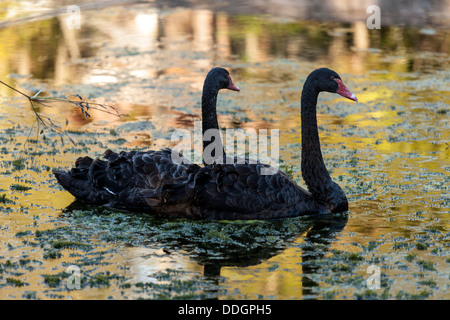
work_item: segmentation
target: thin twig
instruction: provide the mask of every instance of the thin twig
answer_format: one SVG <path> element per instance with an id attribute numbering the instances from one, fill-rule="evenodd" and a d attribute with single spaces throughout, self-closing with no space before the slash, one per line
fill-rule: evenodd
<path id="1" fill-rule="evenodd" d="M 79 98 L 79 100 L 71 100 L 67 98 L 43 97 L 38 98 L 38 95 L 43 91 L 40 90 L 32 97 L 11 86 L 0 80 L 0 83 L 4 85 L 27 98 L 35 115 L 36 121 L 38 124 L 38 133 L 41 123 L 43 128 L 39 134 L 43 134 L 45 128 L 58 133 L 63 144 L 63 136 L 67 137 L 72 144 L 76 145 L 75 141 L 58 125 L 49 117 L 39 114 L 39 113 L 34 104 L 35 103 L 51 108 L 54 108 L 47 102 L 62 102 L 72 104 L 79 108 L 85 117 L 90 117 L 89 110 L 91 109 L 96 110 L 119 117 L 123 116 L 119 113 L 118 109 L 112 106 L 88 101 L 77 94 L 73 96 Z M 34 127 L 34 124 L 28 135 L 27 140 L 28 141 L 31 131 Z"/>
<path id="2" fill-rule="evenodd" d="M 29 96 L 18 90 L 7 84 L 0 80 L 0 83 L 4 84 L 4 85 L 20 94 L 28 98 L 28 99 L 32 99 Z"/>

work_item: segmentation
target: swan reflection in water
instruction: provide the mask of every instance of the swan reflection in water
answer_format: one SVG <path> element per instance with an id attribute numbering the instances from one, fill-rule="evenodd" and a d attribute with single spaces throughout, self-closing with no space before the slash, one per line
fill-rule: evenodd
<path id="1" fill-rule="evenodd" d="M 321 263 L 330 250 L 330 246 L 336 239 L 347 224 L 348 214 L 321 215 L 265 221 L 193 221 L 185 219 L 168 220 L 145 215 L 107 209 L 91 206 L 79 201 L 75 201 L 64 210 L 64 218 L 80 232 L 86 233 L 83 238 L 101 240 L 100 247 L 106 246 L 110 243 L 114 244 L 114 255 L 110 263 L 116 264 L 122 272 L 126 283 L 133 285 L 140 283 L 159 284 L 174 281 L 198 281 L 203 294 L 210 298 L 218 298 L 224 296 L 224 290 L 238 286 L 241 279 L 246 283 L 256 281 L 263 282 L 261 292 L 248 292 L 252 295 L 265 294 L 264 290 L 269 284 L 277 286 L 282 279 L 273 279 L 272 275 L 281 278 L 290 273 L 297 281 L 283 285 L 296 292 L 295 299 L 301 294 L 304 298 L 312 299 L 316 297 L 315 289 L 318 285 L 315 275 L 323 273 L 321 269 L 325 264 Z M 294 265 L 296 270 L 270 270 L 271 262 L 286 261 L 283 266 Z M 243 274 L 250 274 L 245 279 L 240 276 Z M 291 292 L 288 298 L 294 298 Z"/>
<path id="2" fill-rule="evenodd" d="M 151 216 L 92 206 L 75 200 L 61 213 L 61 218 L 71 225 L 78 242 L 83 239 L 90 244 L 94 238 L 100 250 L 113 245 L 112 249 L 113 256 L 107 261 L 117 266 L 126 283 L 133 285 L 139 283 L 161 283 L 161 274 L 167 281 L 196 279 L 209 297 L 220 297 L 227 286 L 223 282 L 234 282 L 244 273 L 251 275 L 245 278 L 245 282 L 262 281 L 266 284 L 274 280 L 269 276 L 281 272 L 280 277 L 287 275 L 283 270 L 270 271 L 272 263 L 282 264 L 290 269 L 289 265 L 294 266 L 295 270 L 288 270 L 299 282 L 286 284 L 305 297 L 314 298 L 314 289 L 317 285 L 315 275 L 322 274 L 323 260 L 328 254 L 331 245 L 341 233 L 348 221 L 348 214 L 320 215 L 275 220 L 229 221 L 193 221 L 185 219 L 168 220 Z M 43 232 L 38 241 L 44 241 L 44 235 L 48 234 Z M 66 233 L 69 241 L 72 233 Z M 261 274 L 257 270 L 266 270 Z"/>

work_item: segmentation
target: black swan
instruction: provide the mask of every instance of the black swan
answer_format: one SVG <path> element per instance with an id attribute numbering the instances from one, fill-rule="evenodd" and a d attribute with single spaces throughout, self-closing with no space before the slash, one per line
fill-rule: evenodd
<path id="1" fill-rule="evenodd" d="M 265 164 L 258 163 L 254 164 L 215 164 L 196 168 L 191 175 L 174 179 L 171 183 L 161 185 L 155 190 L 147 190 L 143 192 L 143 196 L 153 212 L 165 217 L 180 217 L 204 219 L 222 219 L 226 220 L 241 219 L 276 219 L 303 215 L 336 213 L 348 211 L 348 203 L 345 193 L 331 178 L 324 164 L 321 151 L 317 125 L 316 108 L 319 93 L 325 91 L 338 94 L 351 100 L 357 101 L 356 96 L 345 86 L 337 73 L 327 68 L 322 68 L 313 71 L 307 78 L 304 84 L 301 97 L 302 157 L 301 167 L 303 179 L 308 187 L 308 191 L 300 187 L 285 174 L 279 171 L 272 175 L 261 175 L 261 169 L 271 167 Z"/>
<path id="2" fill-rule="evenodd" d="M 147 179 L 135 189 L 114 191 L 114 199 L 107 204 L 119 208 L 147 210 L 167 218 L 178 217 L 205 219 L 273 219 L 312 214 L 344 212 L 348 210 L 348 202 L 344 192 L 330 177 L 322 158 L 317 125 L 316 106 L 319 93 L 325 91 L 337 94 L 357 102 L 356 96 L 350 92 L 336 72 L 325 68 L 321 68 L 313 71 L 307 78 L 303 87 L 301 103 L 302 145 L 302 174 L 309 191 L 300 187 L 285 174 L 279 171 L 272 175 L 261 175 L 261 169 L 270 167 L 262 163 L 250 164 L 213 164 L 202 167 L 192 164 L 184 165 L 182 173 L 175 177 L 170 170 L 167 174 L 172 178 L 163 181 L 164 172 L 159 168 L 157 176 L 159 181 Z M 90 170 L 89 177 L 84 180 L 95 180 L 95 174 L 104 177 L 106 172 L 111 182 L 105 181 L 98 185 L 117 184 L 114 180 L 127 175 L 126 181 L 130 180 L 134 171 L 142 172 L 142 163 L 127 162 L 120 166 L 115 165 L 116 159 L 112 159 L 101 168 Z M 110 172 L 111 163 L 116 171 Z M 143 172 L 151 177 L 153 172 Z"/>
<path id="3" fill-rule="evenodd" d="M 142 194 L 143 190 L 148 191 L 172 182 L 174 178 L 187 177 L 200 168 L 188 162 L 179 154 L 181 160 L 175 164 L 172 160 L 172 154 L 173 150 L 166 148 L 157 151 L 136 152 L 136 151 L 116 153 L 108 149 L 104 155 L 105 161 L 98 159 L 93 159 L 87 156 L 78 158 L 75 163 L 75 167 L 69 171 L 55 170 L 54 174 L 59 183 L 77 199 L 89 204 L 104 205 L 119 208 L 126 208 L 132 210 L 144 210 L 149 208 Z M 210 70 L 205 79 L 202 94 L 202 118 L 203 132 L 209 129 L 218 129 L 216 109 L 217 96 L 220 89 L 227 89 L 235 91 L 241 91 L 233 82 L 227 69 L 217 67 Z M 204 142 L 204 147 L 208 144 L 212 142 Z"/>

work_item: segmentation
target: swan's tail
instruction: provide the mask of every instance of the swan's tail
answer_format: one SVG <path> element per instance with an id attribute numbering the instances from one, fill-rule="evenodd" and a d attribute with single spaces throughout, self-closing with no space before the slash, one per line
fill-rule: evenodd
<path id="1" fill-rule="evenodd" d="M 53 172 L 60 185 L 66 190 L 70 192 L 75 198 L 84 200 L 87 198 L 89 191 L 89 185 L 88 181 L 84 180 L 80 180 L 75 178 L 71 176 L 70 172 L 64 171 L 55 171 Z"/>
<path id="2" fill-rule="evenodd" d="M 82 200 L 88 203 L 104 204 L 110 202 L 112 194 L 107 189 L 103 188 L 99 189 L 95 180 L 101 179 L 101 174 L 98 172 L 102 172 L 106 166 L 105 162 L 98 159 L 93 160 L 90 156 L 76 159 L 75 166 L 70 171 L 56 170 L 53 173 L 61 186 L 79 200 Z"/>

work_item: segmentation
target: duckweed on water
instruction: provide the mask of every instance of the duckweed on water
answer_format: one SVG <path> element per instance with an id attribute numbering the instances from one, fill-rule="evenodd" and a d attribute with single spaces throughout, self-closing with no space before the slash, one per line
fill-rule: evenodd
<path id="1" fill-rule="evenodd" d="M 11 191 L 12 190 L 19 191 L 26 191 L 31 189 L 33 188 L 24 185 L 18 184 L 14 184 L 10 186 Z"/>
<path id="2" fill-rule="evenodd" d="M 62 280 L 60 276 L 58 275 L 42 275 L 44 279 L 44 281 L 48 286 L 52 288 L 59 287 L 61 283 Z"/>
<path id="3" fill-rule="evenodd" d="M 92 246 L 87 244 L 75 241 L 59 239 L 60 240 L 54 241 L 50 244 L 56 249 L 62 249 L 66 248 L 75 249 L 79 249 L 84 251 L 88 251 L 92 249 Z"/>
<path id="4" fill-rule="evenodd" d="M 25 158 L 18 158 L 20 159 L 13 160 L 11 163 L 14 168 L 14 170 L 23 170 L 25 167 Z"/>
<path id="5" fill-rule="evenodd" d="M 25 291 L 23 295 L 22 296 L 23 300 L 24 299 L 34 300 L 37 299 L 37 292 L 35 291 Z"/>
<path id="6" fill-rule="evenodd" d="M 27 285 L 26 283 L 18 279 L 14 278 L 6 278 L 6 284 L 9 285 L 15 286 L 17 287 L 21 287 Z"/>
<path id="7" fill-rule="evenodd" d="M 86 243 L 86 239 L 92 239 L 96 234 L 102 242 L 119 243 L 125 241 L 133 246 L 154 246 L 156 242 L 164 245 L 168 251 L 179 250 L 180 246 L 191 253 L 192 257 L 201 263 L 209 264 L 211 260 L 203 255 L 211 256 L 215 262 L 235 263 L 244 257 L 243 263 L 249 263 L 251 257 L 257 261 L 273 255 L 284 247 L 301 232 L 311 225 L 311 221 L 300 218 L 276 222 L 254 221 L 230 222 L 210 222 L 178 220 L 172 221 L 161 220 L 142 215 L 104 210 L 89 211 L 75 210 L 64 214 L 69 218 L 70 226 L 32 232 L 20 232 L 16 234 L 17 238 L 33 237 L 39 246 L 44 249 L 43 259 L 56 259 L 68 255 L 76 258 L 75 263 L 84 270 L 81 281 L 82 287 L 110 286 L 113 282 L 119 284 L 126 280 L 123 276 L 111 273 L 94 273 L 89 267 L 104 265 L 103 261 L 106 256 L 116 251 L 96 251 L 91 243 Z M 176 271 L 168 271 L 153 275 L 158 281 L 169 281 L 169 284 L 147 284 L 141 288 L 160 290 L 152 297 L 157 298 L 205 298 L 209 296 L 199 290 L 205 286 L 205 279 L 185 281 L 176 279 L 180 274 Z M 51 288 L 61 288 L 62 280 L 68 278 L 66 273 L 43 275 L 45 283 Z M 279 265 L 275 264 L 267 269 L 271 272 L 278 270 Z M 72 250 L 81 250 L 85 254 L 79 255 Z M 349 254 L 349 260 L 357 259 Z M 144 290 L 147 297 L 150 293 L 148 290 Z"/>
<path id="8" fill-rule="evenodd" d="M 150 297 L 153 299 L 167 300 L 168 299 L 207 299 L 211 297 L 207 292 L 204 292 L 204 284 L 205 280 L 198 276 L 188 280 L 181 280 L 176 278 L 186 273 L 174 270 L 167 269 L 165 271 L 161 271 L 154 275 L 155 278 L 161 280 L 166 280 L 159 283 L 145 282 L 147 283 L 139 282 L 134 285 L 138 294 L 144 297 Z M 217 294 L 222 293 L 224 290 L 217 287 Z M 210 279 L 205 281 L 210 282 L 211 289 L 215 287 Z"/>
<path id="9" fill-rule="evenodd" d="M 87 284 L 91 287 L 93 287 L 110 286 L 110 281 L 113 280 L 119 280 L 123 281 L 125 277 L 115 274 L 111 274 L 111 273 L 107 271 L 105 272 L 101 272 L 90 276 L 87 280 Z"/>
<path id="10" fill-rule="evenodd" d="M 403 290 L 399 291 L 395 297 L 395 298 L 399 300 L 422 300 L 431 297 L 433 293 L 431 291 L 425 290 L 422 291 L 417 294 L 412 294 L 408 293 Z"/>
<path id="11" fill-rule="evenodd" d="M 422 270 L 427 271 L 436 271 L 435 266 L 434 268 L 434 263 L 430 261 L 424 260 L 418 260 L 417 262 L 417 266 L 418 264 Z"/>
<path id="12" fill-rule="evenodd" d="M 201 81 L 207 66 L 192 61 L 214 61 L 213 56 L 222 56 L 215 49 L 193 52 L 194 43 L 187 39 L 173 49 L 163 40 L 150 51 L 132 47 L 126 49 L 112 37 L 100 50 L 91 50 L 92 38 L 89 32 L 80 34 L 80 49 L 89 55 L 73 64 L 56 58 L 58 50 L 45 39 L 62 39 L 58 20 L 29 22 L 21 27 L 30 31 L 33 50 L 46 49 L 48 63 L 43 64 L 29 53 L 32 67 L 55 63 L 55 69 L 67 71 L 73 84 L 54 85 L 47 71 L 33 70 L 33 79 L 10 77 L 12 82 L 28 91 L 46 90 L 51 96 L 65 96 L 76 92 L 94 99 L 114 101 L 131 117 L 123 122 L 92 113 L 88 122 L 78 110 L 42 107 L 41 112 L 55 119 L 69 119 L 67 128 L 77 145 L 63 144 L 50 132 L 45 139 L 26 136 L 33 126 L 29 105 L 18 103 L 16 97 L 4 98 L 0 110 L 0 213 L 2 240 L 0 247 L 0 294 L 2 298 L 45 299 L 85 298 L 218 299 L 446 299 L 448 295 L 449 240 L 448 223 L 448 122 L 448 49 L 441 41 L 448 32 L 436 31 L 436 35 L 412 39 L 409 28 L 385 29 L 379 44 L 371 42 L 383 55 L 369 51 L 362 54 L 344 46 L 340 49 L 342 77 L 361 102 L 354 104 L 327 93 L 319 97 L 318 116 L 324 159 L 331 176 L 347 194 L 350 207 L 348 215 L 337 220 L 297 218 L 279 221 L 197 221 L 156 219 L 145 215 L 81 206 L 69 206 L 72 199 L 55 181 L 50 170 L 70 167 L 78 156 L 100 157 L 105 150 L 157 149 L 170 145 L 170 129 L 189 128 L 199 114 Z M 241 95 L 225 93 L 220 97 L 220 126 L 229 127 L 280 129 L 280 169 L 302 185 L 300 158 L 299 94 L 306 75 L 319 63 L 328 62 L 333 69 L 335 39 L 328 31 L 336 27 L 300 21 L 286 24 L 266 17 L 240 16 L 228 14 L 231 60 L 225 59 L 237 84 L 243 86 Z M 87 70 L 96 70 L 105 58 L 108 66 L 121 65 L 120 71 L 108 70 L 118 82 L 93 85 L 84 83 Z M 162 11 L 163 28 L 174 21 L 193 21 L 192 10 Z M 81 269 L 81 289 L 75 293 L 65 286 L 71 265 Z M 367 268 L 373 264 L 381 270 L 381 289 L 367 289 Z M 265 54 L 255 56 L 245 47 L 246 36 L 241 30 L 250 30 L 254 39 L 269 44 L 257 48 Z M 115 9 L 96 10 L 96 19 L 115 24 Z M 125 17 L 136 18 L 133 6 L 120 9 L 120 21 Z M 311 61 L 304 60 L 304 50 L 296 54 L 298 43 L 310 43 L 307 54 Z M 15 48 L 20 41 L 7 35 L 6 45 Z M 134 82 L 142 71 L 157 75 Z M 390 49 L 391 30 L 396 32 L 395 42 Z M 429 52 L 434 43 L 441 53 Z M 173 13 L 186 19 L 169 19 Z M 7 28 L 1 32 L 20 34 Z M 111 29 L 105 23 L 102 33 Z M 136 132 L 148 133 L 143 139 Z M 7 54 L 6 61 L 16 61 Z"/>
<path id="13" fill-rule="evenodd" d="M 0 194 L 0 203 L 6 204 L 7 203 L 13 203 L 15 202 L 7 198 L 6 194 L 2 194 L 1 196 Z"/>
<path id="14" fill-rule="evenodd" d="M 417 255 L 413 253 L 410 253 L 406 255 L 405 258 L 408 262 L 411 262 L 417 258 Z"/>
<path id="15" fill-rule="evenodd" d="M 243 248 L 252 249 L 267 246 L 277 246 L 281 239 L 287 239 L 297 234 L 311 223 L 306 220 L 299 219 L 274 223 L 259 221 L 225 222 L 213 222 L 191 221 L 182 219 L 170 221 L 156 219 L 148 216 L 135 214 L 125 214 L 112 211 L 104 211 L 100 214 L 83 211 L 72 211 L 71 216 L 73 225 L 84 225 L 84 229 L 90 225 L 96 225 L 96 232 L 100 234 L 100 238 L 105 241 L 112 242 L 126 241 L 136 245 L 153 241 L 163 242 L 169 244 L 184 243 L 189 246 L 195 245 L 198 250 L 224 249 L 228 250 L 234 248 L 239 249 Z M 105 233 L 99 232 L 98 228 L 105 229 Z M 63 234 L 67 231 L 64 227 Z"/>

